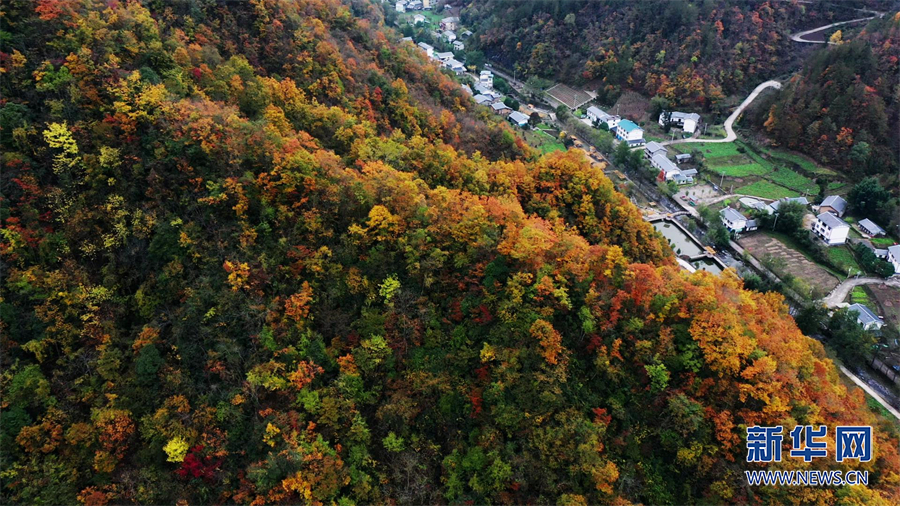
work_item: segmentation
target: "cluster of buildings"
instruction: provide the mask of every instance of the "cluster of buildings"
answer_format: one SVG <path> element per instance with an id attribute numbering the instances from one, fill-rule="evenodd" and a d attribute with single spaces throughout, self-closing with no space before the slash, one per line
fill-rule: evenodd
<path id="1" fill-rule="evenodd" d="M 592 106 L 587 109 L 586 114 L 589 121 L 594 125 L 605 124 L 608 130 L 614 133 L 617 139 L 627 143 L 630 147 L 634 147 L 644 145 L 645 141 L 643 137 L 644 131 L 636 124 L 630 120 L 624 119 L 617 115 L 611 115 L 595 106 Z"/>
<path id="2" fill-rule="evenodd" d="M 396 12 L 403 13 L 403 12 L 419 10 L 432 10 L 432 0 L 398 0 L 395 4 L 395 8 Z"/>
<path id="3" fill-rule="evenodd" d="M 455 55 L 451 52 L 436 52 L 433 46 L 424 42 L 420 42 L 416 45 L 424 51 L 428 57 L 441 63 L 441 65 L 449 69 L 458 75 L 465 73 L 465 67 L 463 63 L 455 59 Z"/>
<path id="4" fill-rule="evenodd" d="M 651 166 L 659 170 L 658 180 L 661 182 L 666 181 L 673 181 L 679 185 L 693 183 L 697 173 L 697 169 L 688 169 L 682 170 L 676 163 L 683 163 L 691 159 L 691 154 L 680 154 L 676 155 L 676 162 L 672 162 L 667 156 L 668 152 L 666 148 L 655 141 L 648 142 L 644 149 L 645 156 L 649 161 Z"/>
<path id="5" fill-rule="evenodd" d="M 659 125 L 663 127 L 670 126 L 677 126 L 687 133 L 694 134 L 701 121 L 700 115 L 696 113 L 686 113 L 674 111 L 664 111 L 660 114 L 659 121 Z"/>

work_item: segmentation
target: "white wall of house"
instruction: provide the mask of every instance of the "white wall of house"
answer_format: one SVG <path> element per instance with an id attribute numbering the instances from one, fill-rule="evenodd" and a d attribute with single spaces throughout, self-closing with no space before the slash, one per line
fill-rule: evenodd
<path id="1" fill-rule="evenodd" d="M 829 226 L 822 221 L 817 219 L 813 229 L 816 234 L 825 242 L 829 245 L 838 245 L 846 243 L 850 228 L 846 225 L 842 226 L 838 226 L 833 228 Z"/>

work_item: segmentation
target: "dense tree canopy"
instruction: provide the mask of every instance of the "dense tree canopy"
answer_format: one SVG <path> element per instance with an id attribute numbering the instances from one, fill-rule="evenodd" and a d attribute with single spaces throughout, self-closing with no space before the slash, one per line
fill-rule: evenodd
<path id="1" fill-rule="evenodd" d="M 860 390 L 848 391 L 819 343 L 800 334 L 779 294 L 745 291 L 735 273 L 686 275 L 637 209 L 578 150 L 539 157 L 505 126 L 476 115 L 472 101 L 410 45 L 395 45 L 375 5 L 363 1 L 261 0 L 246 3 L 182 2 L 152 10 L 137 2 L 45 0 L 4 5 L 2 71 L 2 300 L 1 488 L 5 502 L 25 504 L 218 503 L 252 504 L 503 503 L 671 503 L 896 504 L 900 498 L 896 431 L 870 413 Z M 775 467 L 870 470 L 868 487 L 747 488 L 743 475 L 747 425 L 875 425 L 875 455 L 870 463 L 788 460 Z"/>

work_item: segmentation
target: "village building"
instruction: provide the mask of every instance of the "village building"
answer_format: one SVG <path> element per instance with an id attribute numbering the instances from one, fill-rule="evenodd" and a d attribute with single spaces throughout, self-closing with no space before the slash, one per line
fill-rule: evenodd
<path id="1" fill-rule="evenodd" d="M 659 119 L 659 126 L 666 127 L 666 118 L 668 115 L 668 124 L 682 128 L 683 131 L 693 134 L 700 122 L 701 118 L 699 114 L 695 113 L 686 113 L 674 111 L 670 113 L 663 111 Z"/>
<path id="2" fill-rule="evenodd" d="M 611 115 L 600 109 L 595 106 L 592 106 L 587 108 L 586 114 L 591 123 L 605 123 L 607 127 L 610 131 L 615 131 L 616 128 L 621 118 L 618 116 Z"/>
<path id="3" fill-rule="evenodd" d="M 895 275 L 900 274 L 900 245 L 894 245 L 887 248 L 886 260 L 892 264 L 894 268 Z"/>
<path id="4" fill-rule="evenodd" d="M 455 55 L 451 52 L 436 52 L 438 53 L 434 53 L 434 58 L 442 62 L 445 62 L 454 58 Z"/>
<path id="5" fill-rule="evenodd" d="M 833 214 L 827 212 L 823 212 L 818 215 L 815 223 L 813 227 L 813 232 L 829 246 L 843 244 L 846 242 L 850 229 L 848 224 Z"/>
<path id="6" fill-rule="evenodd" d="M 730 207 L 726 207 L 720 211 L 720 215 L 722 223 L 728 230 L 734 233 L 756 230 L 757 226 L 755 220 L 750 220 L 745 216 L 736 210 Z"/>
<path id="7" fill-rule="evenodd" d="M 410 11 L 415 10 L 422 10 L 423 6 L 423 2 L 420 0 L 412 0 L 407 3 L 406 9 Z"/>
<path id="8" fill-rule="evenodd" d="M 444 17 L 440 22 L 440 29 L 444 31 L 451 31 L 456 30 L 459 19 L 456 17 Z"/>
<path id="9" fill-rule="evenodd" d="M 653 156 L 658 153 L 662 153 L 664 157 L 667 153 L 667 149 L 656 141 L 651 141 L 646 144 L 645 149 L 645 157 L 651 160 Z"/>
<path id="10" fill-rule="evenodd" d="M 862 231 L 870 236 L 875 237 L 885 235 L 885 230 L 875 223 L 867 218 L 859 221 L 858 224 Z"/>
<path id="11" fill-rule="evenodd" d="M 680 175 L 681 173 L 680 169 L 670 160 L 666 156 L 665 152 L 660 152 L 658 151 L 649 159 L 652 166 L 660 170 L 658 178 L 660 180 L 670 181 L 674 180 L 676 175 Z"/>
<path id="12" fill-rule="evenodd" d="M 463 84 L 461 87 L 465 93 L 466 92 L 468 95 L 473 96 L 474 94 L 472 88 L 467 84 Z"/>
<path id="13" fill-rule="evenodd" d="M 691 161 L 692 157 L 692 155 L 687 153 L 682 153 L 684 154 L 676 154 L 675 159 L 676 157 L 676 163 L 681 164 L 681 163 L 685 163 Z"/>
<path id="14" fill-rule="evenodd" d="M 425 24 L 427 23 L 427 19 L 424 15 L 420 14 L 416 14 L 410 18 L 409 19 L 409 23 L 415 25 L 422 23 L 420 24 Z"/>
<path id="15" fill-rule="evenodd" d="M 433 58 L 433 55 L 434 47 L 424 42 L 420 42 L 416 45 L 427 53 L 426 54 L 429 58 Z"/>
<path id="16" fill-rule="evenodd" d="M 401 13 L 406 12 L 406 5 L 407 5 L 405 1 L 400 1 L 396 2 L 395 7 L 396 12 Z"/>
<path id="17" fill-rule="evenodd" d="M 619 140 L 627 142 L 631 146 L 639 146 L 644 144 L 645 142 L 643 138 L 643 129 L 633 122 L 629 120 L 622 120 L 618 122 L 616 129 L 616 136 Z"/>
<path id="18" fill-rule="evenodd" d="M 489 105 L 493 102 L 493 98 L 482 94 L 478 94 L 473 97 L 476 103 L 480 105 Z"/>
<path id="19" fill-rule="evenodd" d="M 465 72 L 465 68 L 463 63 L 452 58 L 444 61 L 443 65 L 448 68 L 452 71 L 457 75 L 461 75 Z"/>
<path id="20" fill-rule="evenodd" d="M 425 10 L 432 10 L 433 6 L 432 5 L 432 1 L 430 0 L 422 0 L 422 9 Z"/>
<path id="21" fill-rule="evenodd" d="M 857 322 L 865 331 L 880 329 L 884 324 L 883 319 L 875 314 L 871 309 L 864 305 L 857 303 L 858 304 L 853 304 L 848 307 L 848 311 L 857 313 Z"/>
<path id="22" fill-rule="evenodd" d="M 479 75 L 479 83 L 488 88 L 493 88 L 493 73 L 488 70 L 482 70 Z"/>
<path id="23" fill-rule="evenodd" d="M 447 30 L 442 33 L 442 37 L 446 42 L 450 43 L 454 42 L 457 38 L 457 37 L 454 31 L 450 30 Z"/>
<path id="24" fill-rule="evenodd" d="M 819 208 L 819 212 L 828 212 L 842 218 L 847 208 L 847 201 L 839 196 L 827 196 L 822 202 Z"/>
<path id="25" fill-rule="evenodd" d="M 454 51 L 460 51 L 464 50 L 465 46 L 463 42 L 459 40 L 455 40 L 452 44 Z"/>
<path id="26" fill-rule="evenodd" d="M 804 206 L 808 206 L 810 201 L 805 197 L 798 197 L 788 198 L 787 197 L 774 201 L 767 206 L 767 212 L 770 214 L 776 213 L 782 203 L 798 203 Z"/>
<path id="27" fill-rule="evenodd" d="M 529 117 L 526 115 L 518 111 L 514 111 L 509 114 L 508 119 L 511 123 L 520 127 L 524 127 L 528 125 Z"/>
<path id="28" fill-rule="evenodd" d="M 491 106 L 494 112 L 501 115 L 505 116 L 511 112 L 511 108 L 502 102 L 494 102 Z"/>

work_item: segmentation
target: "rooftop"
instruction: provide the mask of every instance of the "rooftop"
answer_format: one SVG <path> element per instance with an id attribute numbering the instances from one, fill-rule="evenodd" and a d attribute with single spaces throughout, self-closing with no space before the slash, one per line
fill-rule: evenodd
<path id="1" fill-rule="evenodd" d="M 651 158 L 660 169 L 667 174 L 672 173 L 680 173 L 680 169 L 670 160 L 666 156 L 664 152 L 656 152 Z"/>
<path id="2" fill-rule="evenodd" d="M 667 152 L 666 148 L 657 142 L 651 141 L 646 144 L 645 151 L 652 155 L 659 151 Z"/>
<path id="3" fill-rule="evenodd" d="M 830 213 L 826 212 L 818 214 L 817 219 L 829 228 L 833 229 L 845 227 L 849 227 L 849 225 L 841 219 Z"/>
<path id="4" fill-rule="evenodd" d="M 671 119 L 680 119 L 685 120 L 690 119 L 699 122 L 700 120 L 700 115 L 696 113 L 685 113 L 676 111 L 671 113 Z"/>
<path id="5" fill-rule="evenodd" d="M 518 111 L 514 111 L 509 114 L 509 119 L 519 124 L 528 122 L 529 118 L 528 116 Z"/>
<path id="6" fill-rule="evenodd" d="M 882 320 L 870 309 L 866 306 L 862 304 L 857 303 L 848 307 L 848 311 L 854 311 L 858 313 L 858 321 L 864 325 L 873 323 L 877 323 Z"/>
<path id="7" fill-rule="evenodd" d="M 876 234 L 876 235 L 881 234 L 885 234 L 885 230 L 875 223 L 869 219 L 866 218 L 859 221 L 859 225 L 867 230 Z"/>
<path id="8" fill-rule="evenodd" d="M 636 130 L 642 130 L 638 125 L 633 122 L 626 119 L 619 122 L 618 126 L 624 130 L 624 131 L 629 132 Z"/>
<path id="9" fill-rule="evenodd" d="M 732 222 L 745 221 L 748 219 L 739 212 L 732 208 L 726 207 L 719 212 L 727 221 Z"/>
<path id="10" fill-rule="evenodd" d="M 510 109 L 507 105 L 501 102 L 496 102 L 491 105 L 491 107 L 496 111 L 498 111 L 506 109 Z"/>
<path id="11" fill-rule="evenodd" d="M 821 206 L 826 206 L 831 207 L 836 210 L 842 213 L 846 210 L 847 204 L 846 200 L 839 196 L 828 196 L 822 201 Z"/>
<path id="12" fill-rule="evenodd" d="M 894 257 L 896 259 L 900 260 L 900 245 L 892 245 L 894 246 L 889 246 L 887 249 L 888 253 Z"/>

